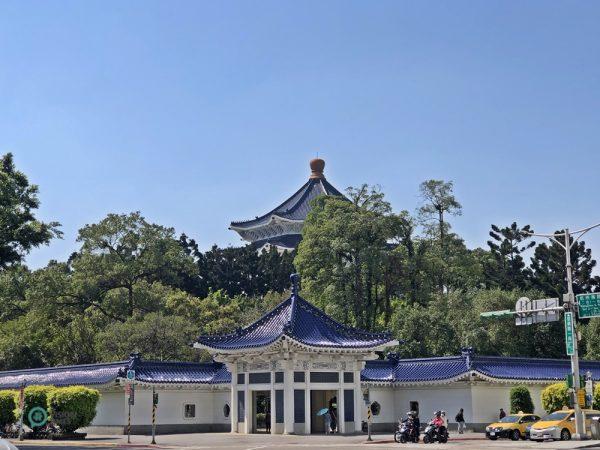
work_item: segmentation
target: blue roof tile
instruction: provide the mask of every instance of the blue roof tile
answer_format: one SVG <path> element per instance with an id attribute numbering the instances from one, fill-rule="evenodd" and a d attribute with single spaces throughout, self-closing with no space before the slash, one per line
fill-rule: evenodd
<path id="1" fill-rule="evenodd" d="M 170 383 L 181 384 L 185 383 L 208 384 L 226 384 L 231 382 L 231 377 L 224 364 L 215 362 L 205 363 L 175 362 L 145 361 L 138 358 L 133 358 L 127 361 L 82 365 L 19 370 L 0 372 L 0 389 L 12 389 L 19 388 L 22 384 L 29 385 L 48 385 L 59 386 L 82 385 L 99 385 L 113 383 L 119 378 L 125 378 L 127 369 L 135 369 L 137 381 L 151 383 Z"/>
<path id="2" fill-rule="evenodd" d="M 273 343 L 283 336 L 287 336 L 307 346 L 338 349 L 345 348 L 365 349 L 379 347 L 389 343 L 394 346 L 393 339 L 389 333 L 372 333 L 356 329 L 340 324 L 328 316 L 322 311 L 297 295 L 293 295 L 257 321 L 244 328 L 240 328 L 231 334 L 211 336 L 200 336 L 197 341 L 199 345 L 210 350 L 221 351 L 232 351 L 245 348 L 254 348 L 267 346 Z"/>
<path id="3" fill-rule="evenodd" d="M 371 382 L 403 383 L 445 381 L 455 379 L 472 372 L 497 380 L 563 381 L 571 369 L 570 360 L 534 358 L 466 355 L 459 356 L 423 358 L 415 359 L 392 359 L 367 361 L 364 369 L 361 373 L 361 380 Z M 580 361 L 580 370 L 582 374 L 590 371 L 594 380 L 600 380 L 600 361 Z"/>
<path id="4" fill-rule="evenodd" d="M 254 219 L 243 221 L 231 222 L 230 227 L 234 229 L 236 228 L 241 229 L 255 227 L 268 224 L 272 216 L 276 216 L 284 219 L 304 221 L 311 208 L 310 203 L 316 197 L 323 194 L 328 195 L 339 196 L 345 198 L 343 194 L 334 187 L 324 178 L 311 178 L 296 192 L 289 198 L 277 207 L 265 214 Z"/>

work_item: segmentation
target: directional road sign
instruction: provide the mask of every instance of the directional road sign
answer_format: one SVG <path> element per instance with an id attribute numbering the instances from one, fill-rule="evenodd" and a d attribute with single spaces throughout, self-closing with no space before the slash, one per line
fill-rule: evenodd
<path id="1" fill-rule="evenodd" d="M 517 302 L 515 307 L 517 314 L 516 321 L 516 325 L 529 325 L 537 323 L 551 322 L 559 320 L 558 303 L 558 298 L 541 299 L 531 300 L 526 297 L 521 297 Z"/>
<path id="2" fill-rule="evenodd" d="M 565 340 L 567 355 L 574 355 L 574 346 L 573 313 L 571 312 L 565 312 L 564 318 L 565 330 Z"/>
<path id="3" fill-rule="evenodd" d="M 579 318 L 583 318 L 600 317 L 600 293 L 595 293 L 593 294 L 581 294 L 576 296 L 578 304 L 578 310 Z"/>

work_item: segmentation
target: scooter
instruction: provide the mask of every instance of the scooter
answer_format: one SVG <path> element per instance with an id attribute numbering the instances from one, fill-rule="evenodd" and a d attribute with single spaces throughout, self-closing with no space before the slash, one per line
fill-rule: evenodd
<path id="1" fill-rule="evenodd" d="M 404 421 L 400 420 L 399 422 L 397 431 L 394 434 L 394 438 L 395 442 L 400 443 L 404 443 L 408 442 L 419 443 L 419 430 L 415 426 L 414 422 L 407 420 Z"/>
<path id="2" fill-rule="evenodd" d="M 442 426 L 436 426 L 431 420 L 428 424 L 424 431 L 423 441 L 425 444 L 437 442 L 442 443 L 447 443 L 449 435 L 446 427 Z"/>

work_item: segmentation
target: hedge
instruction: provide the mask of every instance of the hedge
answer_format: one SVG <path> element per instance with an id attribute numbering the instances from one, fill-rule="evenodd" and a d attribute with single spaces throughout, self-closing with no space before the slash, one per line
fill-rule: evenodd
<path id="1" fill-rule="evenodd" d="M 24 389 L 25 405 L 25 409 L 23 417 L 24 424 L 31 428 L 33 428 L 30 423 L 28 416 L 31 409 L 35 407 L 40 407 L 47 410 L 47 401 L 48 395 L 56 389 L 54 386 L 29 386 Z M 18 407 L 19 397 L 19 392 L 17 391 L 14 395 L 15 402 L 17 406 L 15 410 L 15 417 L 20 417 L 21 412 Z"/>
<path id="2" fill-rule="evenodd" d="M 48 407 L 50 418 L 54 423 L 60 427 L 63 432 L 70 433 L 80 428 L 90 425 L 96 414 L 96 407 L 100 397 L 100 393 L 96 390 L 80 386 L 71 386 L 73 387 L 58 388 L 49 393 L 48 398 Z"/>
<path id="3" fill-rule="evenodd" d="M 596 384 L 594 391 L 593 402 L 593 409 L 597 409 L 596 410 L 600 409 L 600 384 Z"/>
<path id="4" fill-rule="evenodd" d="M 4 428 L 5 426 L 10 425 L 16 422 L 15 410 L 17 405 L 15 401 L 15 391 L 5 390 L 0 391 L 0 427 Z"/>
<path id="5" fill-rule="evenodd" d="M 562 382 L 550 385 L 543 390 L 541 396 L 542 405 L 545 411 L 549 413 L 561 409 L 565 406 L 569 406 L 570 402 L 566 383 Z"/>
<path id="6" fill-rule="evenodd" d="M 511 388 L 510 393 L 510 413 L 515 414 L 521 411 L 530 414 L 534 413 L 534 405 L 529 391 L 526 386 L 521 385 Z"/>

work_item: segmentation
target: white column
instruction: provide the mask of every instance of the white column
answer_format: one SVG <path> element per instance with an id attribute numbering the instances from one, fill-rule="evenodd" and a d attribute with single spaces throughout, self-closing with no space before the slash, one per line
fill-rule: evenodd
<path id="1" fill-rule="evenodd" d="M 237 363 L 233 363 L 229 364 L 229 368 L 231 375 L 231 384 L 230 407 L 231 433 L 237 433 L 238 431 L 237 427 L 238 423 L 238 415 L 237 382 Z"/>
<path id="2" fill-rule="evenodd" d="M 252 425 L 250 422 L 253 417 L 252 413 L 251 408 L 253 409 L 253 400 L 251 397 L 252 393 L 249 388 L 249 382 L 248 378 L 250 373 L 245 373 L 244 395 L 245 399 L 244 418 L 244 428 L 243 433 L 248 434 L 252 432 Z"/>
<path id="3" fill-rule="evenodd" d="M 343 378 L 340 381 L 340 387 L 338 390 L 339 394 L 338 395 L 338 430 L 340 434 L 346 433 L 345 421 L 344 398 Z M 343 376 L 343 372 L 341 372 L 340 375 Z"/>
<path id="4" fill-rule="evenodd" d="M 293 434 L 294 430 L 294 417 L 293 413 L 294 409 L 293 382 L 293 361 L 285 361 L 284 382 L 284 434 Z"/>
<path id="5" fill-rule="evenodd" d="M 305 373 L 305 434 L 311 434 L 311 407 L 310 384 L 310 370 L 306 370 Z"/>
<path id="6" fill-rule="evenodd" d="M 358 361 L 356 363 L 357 366 L 354 372 L 354 386 L 355 384 L 354 393 L 355 410 L 354 412 L 355 432 L 361 431 L 362 423 L 362 409 L 363 405 L 362 392 L 362 388 L 360 378 L 360 372 L 362 368 L 362 363 Z"/>
<path id="7" fill-rule="evenodd" d="M 274 387 L 275 379 L 275 370 L 272 370 L 271 373 L 270 399 L 270 414 L 271 418 L 270 423 L 271 421 L 271 434 L 276 434 L 276 404 L 275 385 Z"/>

